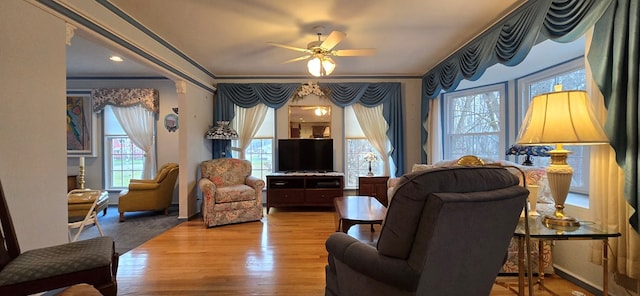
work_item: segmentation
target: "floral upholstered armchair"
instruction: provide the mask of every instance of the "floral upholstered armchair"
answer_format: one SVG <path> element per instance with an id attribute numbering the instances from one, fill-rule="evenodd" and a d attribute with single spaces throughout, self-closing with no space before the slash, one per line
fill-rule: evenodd
<path id="1" fill-rule="evenodd" d="M 221 225 L 260 220 L 263 214 L 263 209 L 261 200 L 262 190 L 265 186 L 265 182 L 257 177 L 251 175 L 252 168 L 251 163 L 247 160 L 231 158 L 221 158 L 201 162 L 200 166 L 202 178 L 199 183 L 199 187 L 203 194 L 202 215 L 206 226 L 211 227 Z"/>

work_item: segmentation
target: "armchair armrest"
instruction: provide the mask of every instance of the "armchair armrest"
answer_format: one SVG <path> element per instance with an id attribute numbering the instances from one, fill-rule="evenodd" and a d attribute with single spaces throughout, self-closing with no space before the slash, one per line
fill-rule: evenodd
<path id="1" fill-rule="evenodd" d="M 154 180 L 140 179 L 139 179 L 130 179 L 130 183 L 158 183 Z"/>
<path id="2" fill-rule="evenodd" d="M 367 277 L 390 285 L 395 286 L 407 291 L 415 291 L 419 282 L 420 274 L 409 266 L 406 261 L 386 256 L 379 254 L 376 248 L 368 244 L 361 242 L 345 233 L 337 232 L 331 235 L 327 240 L 325 244 L 327 250 L 330 256 L 330 261 L 334 258 L 359 273 Z"/>
<path id="3" fill-rule="evenodd" d="M 262 190 L 265 186 L 265 181 L 255 176 L 248 176 L 245 181 L 246 185 L 247 185 L 253 188 L 257 191 L 262 191 Z"/>
<path id="4" fill-rule="evenodd" d="M 210 179 L 206 178 L 201 178 L 198 185 L 200 189 L 203 193 L 205 195 L 209 194 L 212 197 L 217 190 L 217 187 Z"/>
<path id="5" fill-rule="evenodd" d="M 128 188 L 130 189 L 128 190 L 152 190 L 158 188 L 160 184 L 156 183 L 130 183 Z"/>

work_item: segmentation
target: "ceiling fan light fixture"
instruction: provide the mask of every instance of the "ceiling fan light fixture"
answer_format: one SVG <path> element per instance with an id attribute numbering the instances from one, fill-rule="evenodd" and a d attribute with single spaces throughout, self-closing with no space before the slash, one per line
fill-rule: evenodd
<path id="1" fill-rule="evenodd" d="M 330 75 L 334 70 L 336 66 L 336 65 L 332 58 L 327 56 L 326 55 L 322 61 L 322 66 L 326 75 Z"/>
<path id="2" fill-rule="evenodd" d="M 310 74 L 316 77 L 326 76 L 331 74 L 334 70 L 336 66 L 335 62 L 329 56 L 325 56 L 320 54 L 316 54 L 310 59 L 307 64 L 308 70 Z"/>
<path id="3" fill-rule="evenodd" d="M 318 77 L 322 76 L 321 69 L 322 66 L 320 58 L 318 56 L 314 56 L 307 62 L 308 71 L 312 76 Z"/>

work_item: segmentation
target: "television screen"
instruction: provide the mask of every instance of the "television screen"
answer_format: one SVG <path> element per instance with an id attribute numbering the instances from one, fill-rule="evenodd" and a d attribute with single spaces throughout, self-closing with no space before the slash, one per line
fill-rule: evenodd
<path id="1" fill-rule="evenodd" d="M 329 172 L 333 171 L 333 139 L 322 139 L 279 139 L 278 144 L 278 171 L 283 172 Z"/>

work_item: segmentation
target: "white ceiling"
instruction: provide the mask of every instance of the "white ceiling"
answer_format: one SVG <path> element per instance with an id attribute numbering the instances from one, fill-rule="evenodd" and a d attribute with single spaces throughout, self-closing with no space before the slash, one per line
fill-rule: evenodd
<path id="1" fill-rule="evenodd" d="M 110 0 L 119 8 L 219 78 L 237 77 L 246 78 L 282 76 L 308 78 L 305 62 L 281 63 L 300 56 L 301 52 L 270 46 L 267 41 L 302 47 L 316 39 L 313 26 L 324 25 L 327 35 L 333 30 L 343 31 L 348 35 L 334 49 L 377 48 L 376 55 L 368 57 L 336 57 L 337 68 L 332 76 L 355 77 L 419 77 L 516 7 L 522 4 L 525 0 L 404 0 L 329 0 L 325 1 L 291 0 L 237 0 L 233 1 L 217 0 Z M 69 76 L 157 76 L 159 72 L 121 51 L 110 47 L 103 41 L 97 42 L 81 32 L 73 39 L 67 55 Z M 126 57 L 125 62 L 115 65 L 107 60 L 108 55 L 118 52 Z"/>

